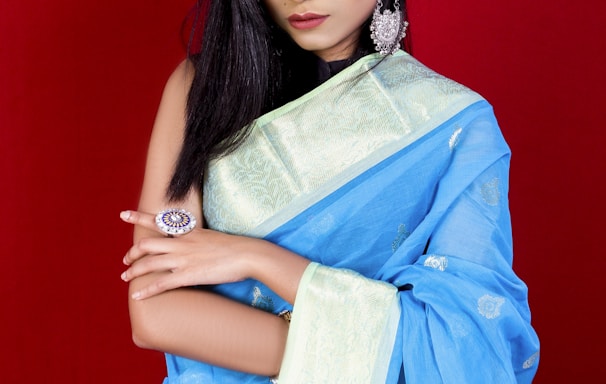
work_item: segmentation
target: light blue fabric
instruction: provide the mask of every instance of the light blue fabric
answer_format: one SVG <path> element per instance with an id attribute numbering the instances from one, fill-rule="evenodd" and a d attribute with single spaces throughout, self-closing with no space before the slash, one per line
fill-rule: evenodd
<path id="1" fill-rule="evenodd" d="M 402 310 L 401 322 L 387 383 L 398 383 L 403 368 L 406 383 L 530 383 L 537 369 L 539 341 L 530 324 L 526 285 L 512 272 L 512 243 L 508 202 L 508 172 L 510 151 L 501 134 L 489 104 L 482 100 L 468 107 L 420 139 L 365 172 L 269 234 L 266 239 L 324 265 L 355 270 L 370 278 L 383 280 L 401 288 L 400 299 Z M 239 373 L 167 354 L 168 376 L 164 384 L 205 383 L 269 383 L 269 378 Z M 261 283 L 250 281 L 218 286 L 216 292 L 275 313 L 291 307 Z"/>
<path id="2" fill-rule="evenodd" d="M 526 287 L 511 270 L 512 254 L 511 232 L 507 198 L 509 150 L 501 135 L 489 105 L 481 102 L 468 108 L 416 143 L 370 170 L 297 218 L 270 235 L 269 239 L 326 265 L 357 270 L 368 277 L 390 282 L 399 287 L 413 287 L 400 293 L 402 309 L 401 337 L 394 353 L 394 366 L 388 382 L 397 383 L 399 364 L 403 362 L 407 383 L 530 383 L 537 367 L 538 340 L 530 324 Z M 450 141 L 456 126 L 463 128 L 452 151 L 444 144 Z M 481 315 L 478 307 L 494 305 L 500 314 Z M 323 225 L 328 219 L 333 225 Z"/>

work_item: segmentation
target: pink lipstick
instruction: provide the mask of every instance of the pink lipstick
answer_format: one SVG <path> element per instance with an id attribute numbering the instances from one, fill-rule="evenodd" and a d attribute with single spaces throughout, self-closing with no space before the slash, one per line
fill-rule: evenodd
<path id="1" fill-rule="evenodd" d="M 305 29 L 309 29 L 314 28 L 318 26 L 324 22 L 329 16 L 324 15 L 320 15 L 312 13 L 306 13 L 301 15 L 299 14 L 294 14 L 289 17 L 288 20 L 290 24 L 293 28 L 304 30 Z"/>

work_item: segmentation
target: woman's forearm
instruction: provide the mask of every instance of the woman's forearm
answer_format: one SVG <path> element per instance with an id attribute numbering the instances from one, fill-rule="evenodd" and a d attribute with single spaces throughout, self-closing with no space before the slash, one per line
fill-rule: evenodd
<path id="1" fill-rule="evenodd" d="M 262 282 L 281 297 L 285 300 L 292 304 L 294 304 L 301 277 L 311 261 L 286 249 L 267 241 L 255 239 L 246 245 L 246 249 L 242 251 L 245 260 L 252 264 L 248 268 L 252 271 L 249 277 Z"/>
<path id="2" fill-rule="evenodd" d="M 150 272 L 129 276 L 129 306 L 133 339 L 138 346 L 170 353 L 215 365 L 245 372 L 270 376 L 277 374 L 281 365 L 289 325 L 278 316 L 237 302 L 211 292 L 187 288 L 170 289 L 167 282 L 171 277 L 180 287 L 201 284 L 212 284 L 249 278 L 261 281 L 290 303 L 294 302 L 300 279 L 309 263 L 309 260 L 264 240 L 222 234 L 218 232 L 198 230 L 179 238 L 158 238 L 151 215 L 131 212 L 127 221 L 137 224 L 135 234 L 135 250 L 126 254 L 130 273 L 149 262 Z M 157 289 L 160 293 L 152 296 L 132 295 L 150 288 Z M 149 253 L 133 263 L 133 253 Z M 138 242 L 148 238 L 153 240 L 154 247 L 148 240 L 144 246 Z M 159 263 L 160 267 L 151 267 L 162 258 L 169 264 Z M 177 259 L 188 265 L 173 264 Z"/>
<path id="3" fill-rule="evenodd" d="M 271 242 L 260 239 L 223 233 L 216 231 L 197 228 L 185 235 L 174 238 L 159 237 L 154 215 L 145 212 L 125 211 L 120 214 L 122 219 L 136 226 L 134 245 L 127 252 L 123 262 L 130 267 L 121 276 L 126 282 L 148 274 L 157 278 L 149 280 L 150 284 L 138 284 L 138 290 L 131 290 L 136 299 L 145 299 L 174 288 L 201 285 L 231 283 L 251 278 L 262 282 L 281 297 L 292 304 L 295 299 L 301 277 L 311 261 Z M 158 275 L 164 271 L 172 271 L 170 274 Z"/>
<path id="4" fill-rule="evenodd" d="M 282 319 L 272 314 L 236 302 L 210 292 L 185 288 L 165 292 L 144 300 L 129 299 L 132 332 L 134 342 L 142 348 L 153 349 L 244 372 L 270 376 L 277 374 L 282 360 L 288 329 L 287 323 Z M 154 275 L 145 275 L 130 282 L 130 291 L 134 292 L 148 280 L 153 279 Z"/>

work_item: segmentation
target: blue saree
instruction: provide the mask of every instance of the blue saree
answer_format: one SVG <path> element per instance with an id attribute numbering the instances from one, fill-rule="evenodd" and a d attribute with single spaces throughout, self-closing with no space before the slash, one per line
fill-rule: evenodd
<path id="1" fill-rule="evenodd" d="M 245 143 L 233 153 L 210 163 L 204 183 L 204 211 L 209 227 L 231 233 L 264 238 L 312 260 L 299 289 L 294 309 L 260 282 L 251 280 L 217 286 L 215 292 L 272 313 L 294 310 L 280 383 L 530 383 L 538 367 L 539 341 L 530 323 L 526 286 L 512 271 L 512 243 L 507 194 L 510 151 L 500 132 L 490 105 L 474 92 L 427 69 L 408 54 L 400 52 L 376 65 L 380 56 L 368 55 L 304 96 L 258 119 Z M 269 383 L 269 378 L 237 372 L 167 354 L 168 375 L 164 384 L 205 383 Z"/>

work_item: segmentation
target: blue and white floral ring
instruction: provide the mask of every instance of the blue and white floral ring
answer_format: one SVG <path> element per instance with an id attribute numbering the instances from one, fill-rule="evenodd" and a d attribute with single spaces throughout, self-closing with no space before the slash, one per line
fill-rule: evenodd
<path id="1" fill-rule="evenodd" d="M 192 231 L 196 226 L 197 221 L 194 215 L 183 209 L 170 208 L 172 209 L 164 210 L 158 213 L 155 218 L 155 223 L 160 230 L 170 236 L 183 235 Z"/>

